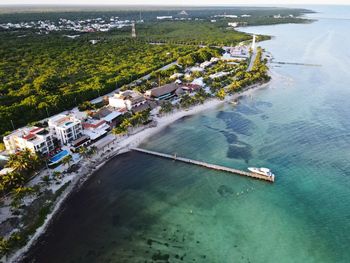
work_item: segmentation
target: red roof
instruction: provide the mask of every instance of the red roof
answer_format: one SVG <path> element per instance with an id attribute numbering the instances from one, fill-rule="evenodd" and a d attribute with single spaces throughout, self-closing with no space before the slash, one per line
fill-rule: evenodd
<path id="1" fill-rule="evenodd" d="M 30 129 L 30 133 L 35 133 L 40 130 L 44 128 L 38 127 L 35 128 L 31 130 Z"/>
<path id="2" fill-rule="evenodd" d="M 90 123 L 85 123 L 87 122 L 82 123 L 84 129 L 91 128 L 96 128 L 104 124 L 105 123 L 107 122 L 105 120 L 101 120 L 100 122 L 94 124 Z"/>
<path id="3" fill-rule="evenodd" d="M 25 136 L 23 136 L 23 139 L 28 140 L 36 137 L 36 135 L 31 133 Z"/>

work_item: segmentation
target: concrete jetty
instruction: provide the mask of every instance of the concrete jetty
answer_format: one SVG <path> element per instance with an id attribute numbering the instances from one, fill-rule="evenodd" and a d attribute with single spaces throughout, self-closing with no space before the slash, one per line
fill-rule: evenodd
<path id="1" fill-rule="evenodd" d="M 160 157 L 169 159 L 186 163 L 200 166 L 219 171 L 222 171 L 227 172 L 233 174 L 250 177 L 271 182 L 274 182 L 274 176 L 267 176 L 250 172 L 240 170 L 227 167 L 223 166 L 195 160 L 190 159 L 177 156 L 178 155 L 173 155 L 157 152 L 144 149 L 140 148 L 131 148 L 131 151 L 132 150 L 143 153 Z"/>

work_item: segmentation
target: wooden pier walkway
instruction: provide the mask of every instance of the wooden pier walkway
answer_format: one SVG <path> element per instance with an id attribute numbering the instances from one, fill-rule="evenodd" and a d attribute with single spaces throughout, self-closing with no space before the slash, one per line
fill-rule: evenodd
<path id="1" fill-rule="evenodd" d="M 277 61 L 273 61 L 269 63 L 275 64 L 290 65 L 305 66 L 316 67 L 320 67 L 323 65 L 319 64 L 304 63 L 290 62 Z"/>
<path id="2" fill-rule="evenodd" d="M 257 179 L 263 180 L 271 182 L 274 182 L 274 176 L 271 177 L 254 173 L 231 168 L 219 165 L 213 164 L 181 157 L 174 155 L 167 154 L 148 150 L 140 148 L 131 148 L 131 151 L 132 150 L 143 153 L 173 160 L 200 166 L 215 170 L 222 171 L 238 175 L 251 177 Z"/>

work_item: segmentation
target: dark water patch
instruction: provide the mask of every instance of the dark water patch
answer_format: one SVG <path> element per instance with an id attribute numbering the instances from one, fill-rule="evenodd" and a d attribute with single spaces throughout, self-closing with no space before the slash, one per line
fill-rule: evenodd
<path id="1" fill-rule="evenodd" d="M 224 121 L 226 125 L 226 128 L 236 133 L 240 134 L 247 135 L 247 136 L 252 135 L 252 130 L 257 127 L 256 126 L 251 120 L 244 118 L 241 114 L 234 112 L 231 111 L 227 112 L 221 111 L 217 114 L 217 118 L 218 118 Z"/>
<path id="2" fill-rule="evenodd" d="M 231 144 L 236 143 L 238 142 L 238 138 L 237 135 L 233 134 L 235 133 L 224 131 L 220 131 L 225 137 L 228 143 Z"/>
<path id="3" fill-rule="evenodd" d="M 220 185 L 217 191 L 221 197 L 226 197 L 232 195 L 234 192 L 232 188 L 226 185 Z"/>
<path id="4" fill-rule="evenodd" d="M 244 104 L 238 104 L 240 105 L 236 106 L 235 111 L 245 115 L 255 115 L 261 113 L 263 112 L 257 108 L 253 106 L 254 107 L 250 107 Z"/>
<path id="5" fill-rule="evenodd" d="M 259 107 L 263 107 L 270 108 L 274 105 L 270 102 L 262 101 L 256 101 L 255 104 L 255 106 Z"/>
<path id="6" fill-rule="evenodd" d="M 120 222 L 120 216 L 121 215 L 117 214 L 113 216 L 112 217 L 112 224 L 113 226 L 117 226 Z"/>
<path id="7" fill-rule="evenodd" d="M 262 120 L 266 120 L 270 118 L 268 116 L 263 114 L 263 115 L 260 116 L 260 117 Z"/>
<path id="8" fill-rule="evenodd" d="M 232 132 L 230 132 L 223 130 L 212 127 L 208 125 L 202 125 L 205 127 L 212 130 L 222 133 L 225 137 L 227 141 L 229 144 L 238 142 L 238 138 L 236 134 Z"/>
<path id="9" fill-rule="evenodd" d="M 247 144 L 243 144 L 242 146 L 233 145 L 229 145 L 229 147 L 227 153 L 227 157 L 231 159 L 243 159 L 247 164 L 249 161 L 252 157 L 252 148 L 251 146 Z"/>
<path id="10" fill-rule="evenodd" d="M 162 254 L 159 250 L 158 252 L 152 255 L 152 260 L 157 261 L 164 261 L 168 262 L 168 261 L 170 257 L 170 255 L 168 254 Z"/>

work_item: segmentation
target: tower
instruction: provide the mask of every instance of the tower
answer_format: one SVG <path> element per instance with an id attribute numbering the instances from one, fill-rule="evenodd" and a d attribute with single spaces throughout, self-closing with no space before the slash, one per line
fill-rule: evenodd
<path id="1" fill-rule="evenodd" d="M 256 45 L 256 36 L 254 33 L 252 43 L 252 47 L 251 45 L 252 50 L 254 50 Z"/>
<path id="2" fill-rule="evenodd" d="M 131 33 L 132 38 L 136 38 L 136 31 L 135 26 L 135 22 L 132 22 L 132 35 Z"/>

